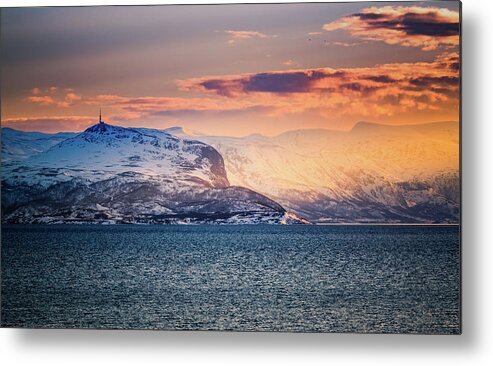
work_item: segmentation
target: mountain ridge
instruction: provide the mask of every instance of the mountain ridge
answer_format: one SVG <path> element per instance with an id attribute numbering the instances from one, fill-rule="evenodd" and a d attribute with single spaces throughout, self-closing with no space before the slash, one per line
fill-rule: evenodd
<path id="1" fill-rule="evenodd" d="M 443 125 L 459 125 L 459 121 L 449 121 L 439 121 L 410 124 L 389 124 L 367 121 L 358 121 L 348 130 L 342 130 L 319 128 L 296 129 L 288 130 L 273 136 L 269 136 L 258 133 L 251 134 L 243 136 L 214 135 L 210 135 L 203 133 L 190 130 L 180 126 L 175 126 L 159 129 L 140 127 L 127 127 L 119 126 L 119 127 L 137 130 L 145 130 L 166 132 L 172 135 L 178 136 L 182 134 L 192 137 L 207 136 L 237 138 L 245 138 L 253 136 L 271 137 L 269 138 L 277 137 L 286 133 L 305 131 L 318 131 L 344 133 L 349 133 L 354 129 L 366 125 L 382 127 L 400 128 L 413 127 L 427 127 Z M 38 131 L 24 131 L 9 127 L 1 127 L 1 131 L 6 130 L 18 132 L 25 134 L 40 134 L 49 137 L 64 134 L 71 134 L 76 135 L 86 131 L 84 130 L 77 132 L 66 132 L 62 131 L 55 133 L 49 133 Z M 89 128 L 94 127 L 93 126 L 87 127 Z"/>
<path id="2" fill-rule="evenodd" d="M 124 134 L 133 133 L 140 136 L 134 143 L 139 146 L 139 141 L 151 142 L 164 136 L 168 142 L 185 140 L 193 141 L 186 144 L 198 146 L 209 145 L 221 158 L 224 175 L 221 169 L 216 172 L 218 176 L 226 178 L 230 186 L 245 187 L 281 204 L 288 211 L 316 222 L 362 222 L 457 223 L 459 218 L 459 207 L 460 195 L 458 161 L 459 123 L 451 121 L 395 126 L 361 121 L 349 131 L 340 131 L 321 129 L 302 129 L 290 131 L 271 137 L 256 134 L 243 137 L 212 136 L 189 133 L 185 136 L 180 126 L 162 130 L 139 128 L 123 128 Z M 114 174 L 119 174 L 126 170 L 151 175 L 160 167 L 153 163 L 140 161 L 144 155 L 128 155 L 127 159 Z M 173 179 L 177 182 L 210 182 L 212 172 L 210 168 L 205 170 L 198 169 L 196 174 L 182 171 Z M 97 167 L 101 158 L 100 155 L 92 157 L 92 167 Z M 104 129 L 96 125 L 91 133 Z M 190 168 L 189 160 L 184 166 Z M 30 161 L 39 161 L 39 156 Z M 118 156 L 112 151 L 111 156 Z M 47 170 L 48 175 L 54 173 Z"/>
<path id="3" fill-rule="evenodd" d="M 45 151 L 20 161 L 6 163 L 2 180 L 2 222 L 19 223 L 158 223 L 305 223 L 287 212 L 280 204 L 247 188 L 231 186 L 228 181 L 222 156 L 211 146 L 199 141 L 180 138 L 158 130 L 127 128 L 100 123 L 90 127 L 83 132 L 52 146 Z"/>

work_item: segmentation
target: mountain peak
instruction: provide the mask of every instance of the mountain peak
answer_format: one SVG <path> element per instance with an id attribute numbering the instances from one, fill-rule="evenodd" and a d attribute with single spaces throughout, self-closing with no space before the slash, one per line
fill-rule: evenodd
<path id="1" fill-rule="evenodd" d="M 213 147 L 202 142 L 174 136 L 164 131 L 140 128 L 135 128 L 116 126 L 101 122 L 88 128 L 83 132 L 71 138 L 66 139 L 47 150 L 32 157 L 31 162 L 37 166 L 63 170 L 68 166 L 74 170 L 66 174 L 70 177 L 87 173 L 88 179 L 112 178 L 116 175 L 130 171 L 135 173 L 168 179 L 172 179 L 176 182 L 194 182 L 199 186 L 224 187 L 229 186 L 222 157 Z M 94 170 L 99 173 L 93 175 Z"/>
<path id="2" fill-rule="evenodd" d="M 123 127 L 111 125 L 104 122 L 100 122 L 96 124 L 95 124 L 84 131 L 84 133 L 88 133 L 86 132 L 92 133 L 105 134 L 113 132 L 121 132 L 129 129 Z"/>

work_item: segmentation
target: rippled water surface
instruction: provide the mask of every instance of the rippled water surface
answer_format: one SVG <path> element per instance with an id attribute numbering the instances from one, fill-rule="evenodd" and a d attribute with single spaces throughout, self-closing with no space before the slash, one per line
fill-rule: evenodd
<path id="1" fill-rule="evenodd" d="M 171 226 L 38 226 L 2 225 L 2 325 L 9 327 L 51 327 L 169 329 L 355 332 L 459 333 L 459 291 L 460 287 L 459 246 L 459 229 L 455 227 L 367 226 Z"/>

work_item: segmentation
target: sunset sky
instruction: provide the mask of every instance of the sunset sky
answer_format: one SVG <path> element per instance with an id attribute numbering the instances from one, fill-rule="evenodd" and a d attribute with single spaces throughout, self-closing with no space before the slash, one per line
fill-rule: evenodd
<path id="1" fill-rule="evenodd" d="M 100 107 L 106 122 L 126 126 L 161 128 L 180 126 L 207 134 L 240 136 L 255 133 L 274 135 L 289 130 L 304 128 L 348 130 L 360 120 L 391 124 L 411 124 L 459 119 L 459 2 L 435 2 L 413 2 L 235 5 L 32 8 L 3 8 L 1 15 L 2 66 L 1 75 L 1 109 L 2 127 L 45 132 L 80 131 L 97 122 Z"/>

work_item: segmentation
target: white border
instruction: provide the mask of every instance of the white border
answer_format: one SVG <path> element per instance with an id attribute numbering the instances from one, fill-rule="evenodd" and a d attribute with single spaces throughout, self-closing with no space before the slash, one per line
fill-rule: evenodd
<path id="1" fill-rule="evenodd" d="M 0 363 L 4 365 L 85 365 L 161 365 L 165 364 L 236 365 L 278 364 L 289 365 L 331 364 L 338 365 L 493 365 L 493 263 L 493 242 L 491 225 L 493 206 L 493 166 L 491 162 L 493 155 L 492 85 L 493 49 L 490 42 L 493 38 L 492 16 L 493 2 L 481 0 L 463 0 L 463 166 L 463 336 L 377 335 L 241 333 L 60 330 L 28 330 L 0 329 Z M 54 0 L 2 0 L 1 6 L 37 6 L 189 3 L 208 3 L 202 0 L 186 1 L 118 0 L 114 1 Z M 215 0 L 215 4 L 229 1 Z M 261 0 L 243 2 L 262 2 Z"/>

